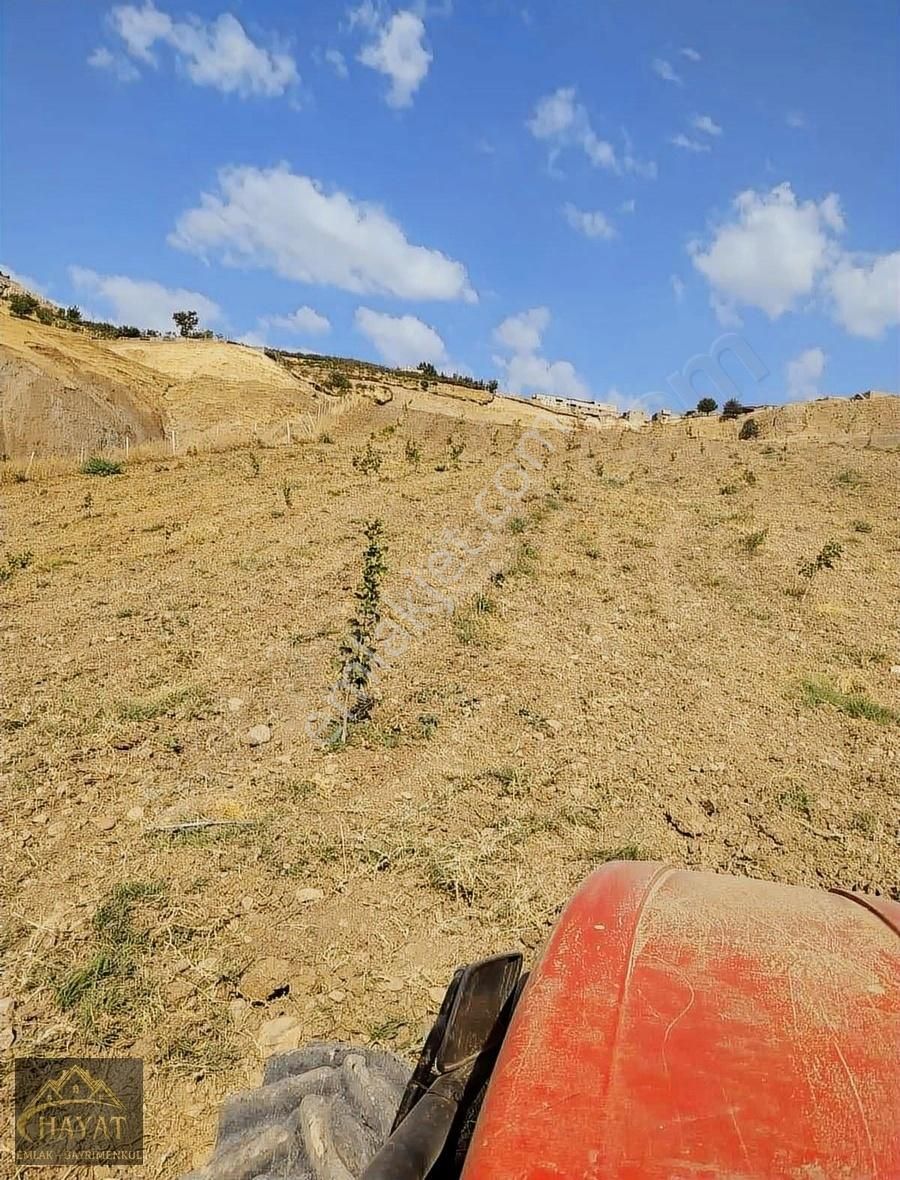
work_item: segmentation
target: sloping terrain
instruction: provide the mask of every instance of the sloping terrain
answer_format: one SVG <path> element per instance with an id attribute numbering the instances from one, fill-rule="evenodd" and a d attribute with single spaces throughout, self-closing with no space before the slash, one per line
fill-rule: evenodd
<path id="1" fill-rule="evenodd" d="M 255 440 L 270 443 L 316 432 L 324 420 L 363 407 L 363 419 L 371 402 L 415 409 L 446 416 L 503 425 L 568 426 L 567 418 L 523 401 L 440 380 L 422 381 L 422 376 L 359 362 L 282 354 L 280 361 L 260 349 L 215 339 L 96 339 L 85 330 L 13 317 L 0 301 L 0 454 L 21 459 L 101 453 L 119 456 L 128 448 L 155 442 L 176 453 L 239 445 Z M 331 384 L 336 371 L 348 378 L 340 389 Z"/>
<path id="2" fill-rule="evenodd" d="M 6 485 L 0 580 L 2 885 L 0 984 L 6 1053 L 135 1055 L 146 1060 L 148 1175 L 173 1177 L 207 1157 L 221 1095 L 257 1081 L 267 1053 L 314 1037 L 345 1038 L 413 1052 L 455 964 L 504 947 L 534 952 L 576 882 L 604 859 L 643 857 L 791 882 L 890 892 L 900 889 L 900 449 L 900 400 L 822 403 L 760 419 L 764 438 L 738 441 L 739 424 L 692 420 L 636 431 L 546 431 L 522 467 L 519 428 L 431 411 L 417 392 L 408 401 L 358 402 L 318 440 L 129 464 L 121 476 L 103 479 L 70 474 Z M 391 649 L 371 717 L 330 748 L 307 737 L 307 719 L 326 708 L 361 571 L 366 520 L 384 522 L 383 611 L 404 624 L 409 641 Z M 494 481 L 523 494 L 504 510 Z"/>
<path id="3" fill-rule="evenodd" d="M 157 373 L 116 357 L 100 342 L 85 335 L 16 318 L 0 307 L 0 453 L 6 455 L 69 454 L 124 446 L 126 436 L 132 445 L 162 439 L 164 432 L 163 385 Z"/>
<path id="4" fill-rule="evenodd" d="M 235 429 L 247 431 L 271 424 L 297 420 L 313 411 L 315 398 L 309 382 L 300 381 L 258 349 L 221 341 L 188 339 L 167 341 L 119 340 L 107 345 L 117 355 L 157 371 L 166 378 L 164 396 L 167 418 L 187 446 L 199 443 L 217 430 Z"/>

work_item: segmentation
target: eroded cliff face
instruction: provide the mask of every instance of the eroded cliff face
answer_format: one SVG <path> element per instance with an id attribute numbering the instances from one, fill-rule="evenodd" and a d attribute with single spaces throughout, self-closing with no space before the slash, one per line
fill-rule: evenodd
<path id="1" fill-rule="evenodd" d="M 68 366 L 36 362 L 0 344 L 0 453 L 10 456 L 65 454 L 124 446 L 127 438 L 130 445 L 162 439 L 165 433 L 164 414 L 149 396 L 123 383 L 97 373 L 68 371 Z"/>

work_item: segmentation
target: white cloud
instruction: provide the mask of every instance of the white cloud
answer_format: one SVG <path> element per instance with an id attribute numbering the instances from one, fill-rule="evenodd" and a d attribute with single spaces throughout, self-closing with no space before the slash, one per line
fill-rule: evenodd
<path id="1" fill-rule="evenodd" d="M 523 353 L 536 351 L 540 347 L 543 334 L 550 322 L 550 313 L 546 307 L 537 307 L 507 318 L 496 328 L 493 335 L 496 343 L 516 353 Z"/>
<path id="2" fill-rule="evenodd" d="M 339 78 L 346 79 L 349 73 L 345 58 L 342 52 L 336 49 L 332 48 L 326 50 L 324 54 L 324 60 L 331 66 L 335 73 Z"/>
<path id="3" fill-rule="evenodd" d="M 521 354 L 500 362 L 504 370 L 506 387 L 515 392 L 540 392 L 575 398 L 586 399 L 590 397 L 590 390 L 569 361 L 549 361 L 538 354 Z"/>
<path id="4" fill-rule="evenodd" d="M 880 337 L 888 327 L 900 324 L 900 251 L 876 256 L 842 255 L 833 271 L 828 275 L 825 286 L 832 303 L 833 314 L 839 324 L 852 334 L 872 339 Z"/>
<path id="5" fill-rule="evenodd" d="M 627 132 L 623 130 L 623 135 L 625 143 L 625 150 L 623 158 L 623 168 L 626 173 L 631 173 L 649 179 L 657 179 L 657 164 L 652 161 L 641 161 L 633 155 L 632 142 Z"/>
<path id="6" fill-rule="evenodd" d="M 561 87 L 557 91 L 538 100 L 533 113 L 526 125 L 535 138 L 548 144 L 551 149 L 551 163 L 564 147 L 574 146 L 580 148 L 594 166 L 601 167 L 618 174 L 628 172 L 652 178 L 656 176 L 656 165 L 651 162 L 641 162 L 633 156 L 630 143 L 626 135 L 626 152 L 620 161 L 613 146 L 609 141 L 601 139 L 594 130 L 585 107 L 576 101 L 575 87 Z"/>
<path id="7" fill-rule="evenodd" d="M 299 334 L 316 335 L 327 334 L 331 329 L 331 323 L 327 318 L 309 306 L 304 306 L 286 315 L 273 315 L 264 318 L 264 322 L 276 327 L 280 327 Z"/>
<path id="8" fill-rule="evenodd" d="M 122 5 L 112 8 L 109 19 L 111 26 L 120 37 L 128 54 L 139 62 L 155 67 L 158 63 L 153 50 L 157 44 L 167 45 L 174 53 L 177 64 L 195 84 L 242 96 L 278 97 L 299 81 L 295 61 L 290 54 L 276 50 L 267 50 L 249 38 L 240 22 L 231 13 L 224 13 L 208 23 L 192 17 L 185 21 L 177 21 L 156 7 L 151 0 L 147 0 L 142 6 Z"/>
<path id="9" fill-rule="evenodd" d="M 652 69 L 659 77 L 666 81 L 679 85 L 683 85 L 683 80 L 674 69 L 670 62 L 661 58 L 655 58 L 652 63 Z"/>
<path id="10" fill-rule="evenodd" d="M 409 315 L 397 317 L 374 311 L 366 307 L 358 307 L 355 316 L 356 328 L 370 340 L 386 363 L 393 366 L 409 367 L 425 361 L 437 364 L 445 363 L 447 358 L 444 342 L 435 330 L 416 317 Z"/>
<path id="11" fill-rule="evenodd" d="M 670 282 L 676 302 L 679 303 L 683 302 L 685 291 L 685 283 L 679 276 L 674 274 L 670 276 Z"/>
<path id="12" fill-rule="evenodd" d="M 631 198 L 626 200 L 619 205 L 620 212 L 627 214 L 634 213 L 636 208 L 636 199 Z"/>
<path id="13" fill-rule="evenodd" d="M 494 357 L 494 362 L 504 374 L 504 385 L 515 392 L 535 391 L 579 398 L 590 397 L 589 389 L 569 361 L 549 361 L 538 353 L 544 333 L 550 322 L 550 313 L 546 307 L 538 307 L 507 318 L 494 331 L 494 341 L 513 353 L 512 357 Z"/>
<path id="14" fill-rule="evenodd" d="M 807 123 L 806 116 L 802 111 L 796 110 L 792 110 L 786 114 L 785 119 L 788 126 L 794 129 L 802 129 L 806 127 Z"/>
<path id="15" fill-rule="evenodd" d="M 347 27 L 351 32 L 357 25 L 369 30 L 375 30 L 379 25 L 381 20 L 379 10 L 371 0 L 363 0 L 358 6 L 347 11 Z"/>
<path id="16" fill-rule="evenodd" d="M 724 327 L 737 329 L 743 326 L 743 322 L 736 310 L 733 303 L 723 299 L 714 292 L 710 294 L 710 305 L 719 323 Z"/>
<path id="17" fill-rule="evenodd" d="M 532 134 L 539 139 L 558 139 L 570 130 L 575 124 L 577 119 L 586 118 L 585 109 L 575 103 L 575 88 L 559 88 L 555 93 L 545 96 L 538 101 L 533 114 L 527 125 Z"/>
<path id="18" fill-rule="evenodd" d="M 826 355 L 821 348 L 816 347 L 804 351 L 786 364 L 786 381 L 788 395 L 794 399 L 809 399 L 818 395 L 818 383 L 824 371 L 827 359 Z"/>
<path id="19" fill-rule="evenodd" d="M 569 225 L 578 232 L 591 239 L 603 239 L 608 240 L 616 237 L 616 230 L 602 211 L 581 211 L 571 203 L 567 203 L 562 210 Z"/>
<path id="20" fill-rule="evenodd" d="M 139 71 L 127 58 L 119 54 L 113 54 L 107 47 L 98 47 L 87 57 L 87 64 L 93 68 L 110 72 L 120 81 L 125 82 L 136 81 L 140 76 Z"/>
<path id="21" fill-rule="evenodd" d="M 701 54 L 695 49 L 691 47 L 682 47 L 679 52 L 682 56 L 695 63 L 701 61 Z"/>
<path id="22" fill-rule="evenodd" d="M 219 174 L 219 193 L 202 195 L 199 206 L 182 213 L 168 242 L 176 247 L 203 256 L 214 251 L 230 266 L 269 269 L 286 278 L 307 283 L 326 284 L 357 293 L 382 293 L 413 300 L 477 300 L 463 265 L 438 251 L 409 243 L 401 227 L 380 207 L 358 201 L 342 191 L 327 192 L 320 183 L 309 177 L 295 174 L 284 164 L 266 171 L 249 166 L 223 169 Z"/>
<path id="23" fill-rule="evenodd" d="M 108 315 L 112 322 L 165 331 L 174 331 L 172 313 L 178 310 L 194 310 L 198 312 L 202 327 L 221 320 L 221 309 L 213 300 L 197 292 L 180 288 L 170 289 L 155 281 L 133 279 L 122 275 L 102 275 L 91 269 L 78 266 L 69 266 L 69 274 L 74 286 L 105 305 L 103 314 Z"/>
<path id="24" fill-rule="evenodd" d="M 392 82 L 385 101 L 392 107 L 399 108 L 411 105 L 413 95 L 426 77 L 433 59 L 432 53 L 424 46 L 425 26 L 420 16 L 408 10 L 396 12 L 385 24 L 371 30 L 376 34 L 376 39 L 361 50 L 358 59 L 361 63 L 389 77 Z"/>
<path id="25" fill-rule="evenodd" d="M 698 153 L 705 153 L 711 150 L 709 144 L 690 138 L 681 132 L 669 138 L 669 142 L 673 145 L 687 151 Z"/>
<path id="26" fill-rule="evenodd" d="M 693 117 L 691 125 L 697 131 L 716 137 L 722 135 L 722 127 L 718 124 L 708 115 L 702 115 L 698 114 Z"/>
<path id="27" fill-rule="evenodd" d="M 152 52 L 153 45 L 159 40 L 167 41 L 172 34 L 173 23 L 170 17 L 156 8 L 151 0 L 147 1 L 141 8 L 131 5 L 125 5 L 114 7 L 109 15 L 110 23 L 125 43 L 126 50 L 134 57 L 150 65 L 156 65 L 156 60 Z"/>
<path id="28" fill-rule="evenodd" d="M 800 298 L 811 294 L 820 275 L 834 258 L 835 248 L 829 233 L 844 228 L 838 199 L 833 193 L 817 204 L 814 200 L 799 203 L 789 183 L 783 183 L 766 194 L 748 190 L 738 194 L 733 203 L 735 218 L 714 230 L 711 242 L 706 247 L 694 242 L 689 247 L 695 268 L 706 277 L 723 307 L 740 303 L 757 307 L 774 319 L 795 306 Z"/>

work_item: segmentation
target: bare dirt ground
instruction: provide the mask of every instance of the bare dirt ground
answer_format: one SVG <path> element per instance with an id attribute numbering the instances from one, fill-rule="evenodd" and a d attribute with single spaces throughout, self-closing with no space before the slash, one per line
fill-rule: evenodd
<path id="1" fill-rule="evenodd" d="M 385 599 L 398 605 L 448 528 L 470 543 L 485 536 L 475 498 L 514 453 L 520 430 L 389 405 L 361 405 L 328 427 L 328 440 L 131 464 L 114 478 L 68 474 L 5 484 L 0 566 L 2 905 L 0 1040 L 5 1068 L 14 1054 L 114 1053 L 146 1060 L 147 1176 L 174 1177 L 207 1158 L 221 1096 L 258 1080 L 267 1053 L 314 1037 L 349 1038 L 413 1053 L 456 964 L 505 947 L 533 954 L 577 881 L 607 858 L 648 858 L 778 880 L 892 893 L 900 888 L 900 455 L 896 398 L 765 417 L 762 438 L 738 442 L 736 424 L 677 424 L 637 432 L 551 432 L 552 452 L 523 499 L 470 563 L 451 615 L 436 610 L 380 682 L 374 714 L 332 750 L 310 741 L 303 725 L 333 684 L 359 578 L 366 519 L 385 522 Z M 229 824 L 190 831 L 158 830 L 197 819 Z M 5 1126 L 0 1167 L 11 1168 L 10 1126 Z M 255 726 L 268 726 L 270 741 L 247 744 Z"/>

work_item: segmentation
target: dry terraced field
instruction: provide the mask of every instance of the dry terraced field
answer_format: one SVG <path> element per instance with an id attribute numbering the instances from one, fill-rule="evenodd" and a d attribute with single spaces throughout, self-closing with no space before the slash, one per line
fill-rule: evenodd
<path id="1" fill-rule="evenodd" d="M 512 514 L 486 533 L 475 499 L 516 451 L 518 429 L 387 405 L 345 414 L 328 439 L 131 464 L 108 479 L 69 473 L 5 484 L 0 566 L 2 909 L 0 988 L 3 1055 L 113 1052 L 146 1060 L 148 1177 L 176 1176 L 207 1155 L 222 1094 L 259 1080 L 261 1058 L 274 1047 L 324 1036 L 374 1042 L 413 1052 L 455 964 L 506 947 L 532 955 L 569 892 L 592 867 L 610 858 L 648 858 L 792 882 L 894 893 L 900 885 L 900 502 L 900 451 L 808 431 L 738 442 L 735 424 L 561 433 Z M 384 596 L 398 605 L 448 531 L 484 551 L 470 558 L 448 614 L 433 597 L 419 636 L 382 676 L 372 716 L 328 749 L 309 740 L 304 724 L 333 684 L 361 570 L 364 522 L 384 521 Z M 270 739 L 250 746 L 248 732 L 263 725 Z M 169 830 L 200 819 L 220 825 Z"/>

